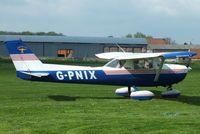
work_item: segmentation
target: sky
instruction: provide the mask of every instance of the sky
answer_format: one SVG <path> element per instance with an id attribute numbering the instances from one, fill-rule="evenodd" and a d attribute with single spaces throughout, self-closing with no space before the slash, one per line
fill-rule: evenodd
<path id="1" fill-rule="evenodd" d="M 110 35 L 117 37 L 123 37 L 128 34 L 134 34 L 137 32 L 141 32 L 147 35 L 150 35 L 156 38 L 170 38 L 180 44 L 186 43 L 200 44 L 200 0 L 0 0 L 0 31 L 11 31 L 20 32 L 24 31 L 39 32 L 47 32 L 52 31 L 69 36 L 85 36 L 106 37 Z"/>

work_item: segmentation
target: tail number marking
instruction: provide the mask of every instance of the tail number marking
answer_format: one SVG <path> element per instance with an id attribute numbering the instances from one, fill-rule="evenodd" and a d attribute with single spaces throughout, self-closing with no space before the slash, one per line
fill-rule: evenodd
<path id="1" fill-rule="evenodd" d="M 58 80 L 65 80 L 63 79 L 68 78 L 68 80 L 94 80 L 98 78 L 95 76 L 95 71 L 71 71 L 65 72 L 57 71 L 56 74 L 56 78 L 57 76 Z"/>

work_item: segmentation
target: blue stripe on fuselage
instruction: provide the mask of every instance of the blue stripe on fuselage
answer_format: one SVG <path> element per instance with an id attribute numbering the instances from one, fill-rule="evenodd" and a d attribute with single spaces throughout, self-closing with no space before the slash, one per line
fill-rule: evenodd
<path id="1" fill-rule="evenodd" d="M 154 80 L 155 74 L 129 74 L 111 75 L 107 75 L 101 70 L 73 70 L 71 71 L 31 71 L 31 73 L 47 73 L 51 74 L 49 76 L 41 77 L 37 77 L 28 75 L 18 71 L 17 76 L 22 79 L 36 81 L 58 82 L 73 83 L 80 83 L 93 84 L 114 85 L 131 86 L 135 85 L 136 86 L 162 86 L 169 85 L 180 82 L 181 81 L 185 78 L 186 74 L 187 73 L 181 73 L 177 74 L 173 73 L 169 74 L 161 74 L 158 82 L 154 82 Z"/>

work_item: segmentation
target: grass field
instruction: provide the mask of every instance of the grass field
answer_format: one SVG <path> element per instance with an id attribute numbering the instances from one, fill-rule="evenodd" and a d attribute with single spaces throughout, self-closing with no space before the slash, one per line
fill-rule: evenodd
<path id="1" fill-rule="evenodd" d="M 114 93 L 117 86 L 110 86 L 70 84 L 51 83 L 33 82 L 21 80 L 15 76 L 15 69 L 9 60 L 0 60 L 0 134 L 8 133 L 27 134 L 31 133 L 52 134 L 60 134 L 64 133 L 69 134 L 97 134 L 101 133 L 106 134 L 138 134 L 142 133 L 151 134 L 200 134 L 200 86 L 200 63 L 192 64 L 193 69 L 184 81 L 174 86 L 174 88 L 180 90 L 183 94 L 177 99 L 164 99 L 160 97 L 160 93 L 166 89 L 162 87 L 140 88 L 142 90 L 149 90 L 154 92 L 156 96 L 153 100 L 147 101 L 139 101 L 114 95 Z M 87 62 L 77 62 L 74 64 L 87 64 Z M 103 63 L 95 62 L 94 64 L 98 65 Z M 94 63 L 91 62 L 88 64 L 92 65 Z"/>

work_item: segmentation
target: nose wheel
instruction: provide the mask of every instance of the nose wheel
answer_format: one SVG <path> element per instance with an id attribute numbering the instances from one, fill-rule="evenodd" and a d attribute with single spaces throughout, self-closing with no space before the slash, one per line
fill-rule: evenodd
<path id="1" fill-rule="evenodd" d="M 180 96 L 181 92 L 178 90 L 173 89 L 172 86 L 173 85 L 169 85 L 167 88 L 167 91 L 162 92 L 161 96 L 164 98 L 176 98 Z"/>

